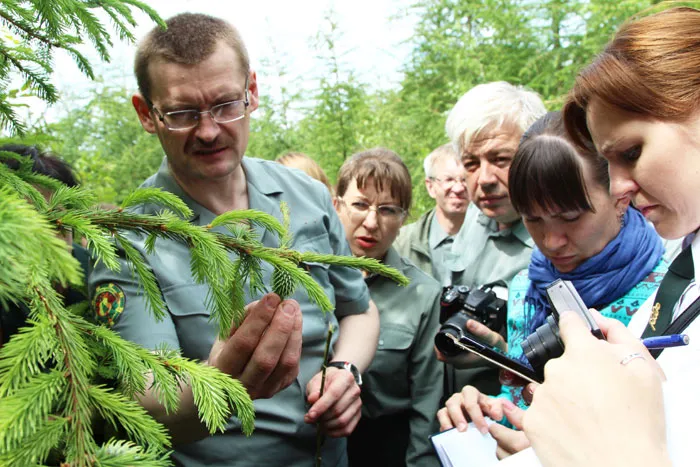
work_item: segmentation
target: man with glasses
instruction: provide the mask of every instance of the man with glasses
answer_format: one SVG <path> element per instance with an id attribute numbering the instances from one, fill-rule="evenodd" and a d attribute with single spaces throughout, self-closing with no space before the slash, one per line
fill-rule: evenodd
<path id="1" fill-rule="evenodd" d="M 210 313 L 206 306 L 208 287 L 195 281 L 190 271 L 190 249 L 175 240 L 158 239 L 153 252 L 148 254 L 143 236 L 131 234 L 132 245 L 144 256 L 160 287 L 168 311 L 161 322 L 153 318 L 125 260 L 116 274 L 98 263 L 89 280 L 92 296 L 115 300 L 108 319 L 122 336 L 152 350 L 164 345 L 182 351 L 182 355 L 216 367 L 241 381 L 255 401 L 256 429 L 252 437 L 244 437 L 235 418 L 231 419 L 225 431 L 210 436 L 199 421 L 190 388 L 183 386 L 177 413 L 166 413 L 150 389 L 139 400 L 154 417 L 168 427 L 174 443 L 173 461 L 178 465 L 305 466 L 313 464 L 317 422 L 327 437 L 322 453 L 324 465 L 347 465 L 345 437 L 353 430 L 361 415 L 360 373 L 367 368 L 375 352 L 379 330 L 378 316 L 360 272 L 349 268 L 312 264 L 305 265 L 336 306 L 335 312 L 325 314 L 309 300 L 302 288 L 284 302 L 274 293 L 261 294 L 242 283 L 248 306 L 245 321 L 224 341 L 216 339 L 218 326 L 210 321 Z M 259 105 L 257 80 L 238 32 L 223 20 L 200 14 L 182 14 L 167 20 L 167 30 L 155 28 L 140 42 L 134 64 L 140 92 L 131 99 L 144 130 L 158 136 L 166 156 L 159 170 L 143 186 L 160 188 L 180 196 L 195 213 L 189 221 L 196 225 L 207 225 L 218 215 L 232 210 L 253 209 L 268 212 L 281 220 L 280 202 L 286 202 L 291 212 L 292 249 L 348 256 L 351 252 L 326 187 L 303 174 L 273 162 L 244 157 L 250 130 L 249 116 Z M 335 327 L 333 358 L 326 375 L 324 395 L 319 394 L 325 342 L 329 324 Z M 278 236 L 259 227 L 254 230 L 266 247 L 279 247 Z M 270 291 L 272 267 L 263 262 L 263 281 Z M 156 213 L 158 206 L 137 206 L 138 213 Z"/>
<path id="2" fill-rule="evenodd" d="M 456 155 L 453 144 L 447 143 L 432 151 L 424 160 L 425 186 L 431 198 L 435 199 L 436 207 L 423 214 L 416 222 L 403 226 L 394 246 L 401 255 L 407 258 L 443 285 L 449 285 L 451 281 L 451 274 L 445 260 L 445 254 L 450 252 L 455 234 L 458 232 L 463 223 L 468 203 L 468 195 L 466 187 L 466 172 Z"/>

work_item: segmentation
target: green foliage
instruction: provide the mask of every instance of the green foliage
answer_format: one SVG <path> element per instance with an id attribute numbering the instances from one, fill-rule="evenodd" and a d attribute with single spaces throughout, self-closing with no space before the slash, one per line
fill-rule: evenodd
<path id="1" fill-rule="evenodd" d="M 157 238 L 179 239 L 191 247 L 191 267 L 195 280 L 208 286 L 212 320 L 219 324 L 219 336 L 226 339 L 233 323 L 239 325 L 244 316 L 242 288 L 246 275 L 260 280 L 260 261 L 265 261 L 287 274 L 290 282 L 304 287 L 309 295 L 326 312 L 333 308 L 321 287 L 298 265 L 309 255 L 284 248 L 266 248 L 249 233 L 253 223 L 269 227 L 283 239 L 290 239 L 287 229 L 290 213 L 285 213 L 286 227 L 267 214 L 242 211 L 248 218 L 228 213 L 213 221 L 211 226 L 194 226 L 180 215 L 191 216 L 189 209 L 172 194 L 146 188 L 126 197 L 125 204 L 159 204 L 165 209 L 153 217 L 122 209 L 102 210 L 91 205 L 96 199 L 83 189 L 59 188 L 48 202 L 35 207 L 5 186 L 0 187 L 0 237 L 3 256 L 0 296 L 28 307 L 30 324 L 0 349 L 0 462 L 18 466 L 45 462 L 51 454 L 72 465 L 85 466 L 102 457 L 115 466 L 140 456 L 140 465 L 162 465 L 171 442 L 166 429 L 149 416 L 135 398 L 151 388 L 168 413 L 177 410 L 180 385 L 190 386 L 200 418 L 211 433 L 224 430 L 231 413 L 239 418 L 243 433 L 252 433 L 254 413 L 251 400 L 242 384 L 212 367 L 183 358 L 175 351 L 163 348 L 154 354 L 125 340 L 97 323 L 81 306 L 66 308 L 54 286 L 55 282 L 79 286 L 83 278 L 54 228 L 70 228 L 97 246 L 91 253 L 109 267 L 118 268 L 117 253 L 109 238 L 123 250 L 157 317 L 163 315 L 162 293 L 140 252 L 127 240 L 130 235 L 146 235 L 152 248 Z M 357 266 L 405 280 L 399 273 L 371 260 L 317 254 L 316 261 Z M 100 446 L 93 433 L 93 420 L 101 419 L 135 444 L 113 441 Z M 28 193 L 36 189 L 23 178 L 31 175 L 31 168 L 25 163 L 18 170 L 1 172 L 10 186 L 21 186 Z M 216 233 L 212 226 L 233 225 L 240 236 Z M 238 259 L 231 262 L 228 253 L 235 253 Z M 19 270 L 25 274 L 16 279 Z"/>
<path id="2" fill-rule="evenodd" d="M 105 86 L 91 91 L 86 104 L 70 110 L 64 118 L 55 123 L 41 126 L 32 131 L 31 138 L 38 132 L 50 137 L 47 145 L 73 166 L 79 177 L 82 185 L 95 194 L 100 202 L 118 204 L 147 178 L 155 172 L 163 159 L 163 153 L 156 136 L 146 133 L 141 126 L 131 103 L 131 93 L 124 89 Z M 74 95 L 74 100 L 83 101 Z"/>
<path id="3" fill-rule="evenodd" d="M 23 95 L 34 95 L 50 103 L 57 102 L 58 93 L 50 81 L 53 53 L 57 50 L 64 50 L 70 55 L 82 73 L 94 79 L 92 66 L 77 46 L 85 42 L 91 43 L 102 60 L 109 61 L 108 49 L 112 44 L 110 33 L 96 16 L 96 12 L 105 12 L 110 18 L 116 32 L 121 39 L 134 40 L 131 28 L 136 26 L 131 7 L 147 13 L 152 20 L 160 24 L 165 25 L 155 11 L 146 4 L 136 0 L 102 0 L 98 2 L 90 0 L 31 0 L 27 1 L 7 0 L 0 5 L 0 24 L 4 39 L 0 43 L 0 126 L 21 134 L 25 128 L 13 108 L 11 99 Z M 10 77 L 17 72 L 24 82 L 20 89 L 10 89 Z"/>

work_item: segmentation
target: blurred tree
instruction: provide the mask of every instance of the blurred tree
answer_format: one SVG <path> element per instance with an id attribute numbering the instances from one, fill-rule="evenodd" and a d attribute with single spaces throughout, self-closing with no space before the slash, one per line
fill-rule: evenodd
<path id="1" fill-rule="evenodd" d="M 368 97 L 364 85 L 358 82 L 343 60 L 348 51 L 339 50 L 339 44 L 342 34 L 333 10 L 325 14 L 325 25 L 327 29 L 318 33 L 315 44 L 317 50 L 321 73 L 318 79 L 317 91 L 312 101 L 311 107 L 307 109 L 305 117 L 298 124 L 300 150 L 308 154 L 319 162 L 333 181 L 342 163 L 356 151 L 363 148 L 361 137 L 365 132 L 371 110 L 367 101 Z"/>
<path id="2" fill-rule="evenodd" d="M 119 203 L 132 191 L 157 170 L 164 156 L 159 142 L 156 136 L 145 132 L 141 126 L 131 103 L 132 93 L 125 89 L 107 86 L 102 86 L 91 90 L 84 105 L 69 112 L 61 119 L 55 123 L 43 125 L 31 132 L 51 137 L 50 147 L 70 163 L 76 170 L 84 186 L 92 191 L 100 201 L 110 203 Z"/>
<path id="3" fill-rule="evenodd" d="M 260 105 L 258 110 L 251 116 L 251 133 L 256 136 L 250 138 L 247 151 L 248 155 L 273 160 L 285 152 L 298 150 L 299 143 L 296 122 L 293 116 L 302 102 L 302 89 L 298 87 L 290 88 L 299 82 L 290 77 L 287 64 L 287 55 L 278 50 L 272 38 L 268 36 L 268 47 L 270 51 L 270 56 L 261 60 L 262 70 L 266 71 L 270 81 L 274 80 L 278 85 L 279 94 L 273 96 L 269 82 L 264 84 L 262 72 L 258 74 L 258 82 L 261 87 Z"/>

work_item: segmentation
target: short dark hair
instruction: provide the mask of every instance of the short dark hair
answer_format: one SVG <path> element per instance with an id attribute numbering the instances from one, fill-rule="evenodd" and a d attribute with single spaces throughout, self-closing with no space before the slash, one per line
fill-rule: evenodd
<path id="1" fill-rule="evenodd" d="M 398 154 L 386 148 L 376 147 L 355 154 L 342 165 L 338 173 L 336 195 L 342 197 L 353 179 L 356 179 L 357 186 L 360 190 L 364 189 L 369 179 L 372 179 L 376 191 L 383 191 L 385 184 L 389 188 L 391 195 L 399 201 L 399 205 L 407 211 L 411 208 L 412 196 L 412 188 L 411 177 L 408 169 Z"/>
<path id="2" fill-rule="evenodd" d="M 548 113 L 536 121 L 523 135 L 509 171 L 509 193 L 511 202 L 515 210 L 522 215 L 531 215 L 536 208 L 552 211 L 560 210 L 565 211 L 594 210 L 584 178 L 584 162 L 593 170 L 594 181 L 607 191 L 610 183 L 606 161 L 598 155 L 594 147 L 589 143 L 584 149 L 574 145 L 566 132 L 560 111 Z"/>
<path id="3" fill-rule="evenodd" d="M 0 152 L 12 152 L 21 156 L 31 158 L 33 163 L 32 172 L 55 179 L 70 187 L 75 187 L 79 185 L 78 181 L 70 165 L 63 160 L 48 152 L 44 151 L 37 147 L 19 144 L 5 144 L 0 147 Z M 5 159 L 0 156 L 1 162 L 11 169 L 16 170 L 20 168 L 20 163 L 14 159 Z"/>
<path id="4" fill-rule="evenodd" d="M 149 71 L 149 65 L 156 60 L 161 59 L 167 62 L 189 65 L 195 65 L 205 60 L 215 51 L 217 44 L 221 41 L 230 46 L 237 54 L 243 72 L 247 74 L 250 67 L 249 56 L 240 34 L 234 26 L 224 20 L 203 14 L 195 13 L 184 13 L 171 17 L 166 22 L 167 30 L 157 26 L 150 31 L 139 44 L 135 55 L 134 70 L 139 90 L 143 97 L 150 101 L 151 95 L 151 85 Z"/>

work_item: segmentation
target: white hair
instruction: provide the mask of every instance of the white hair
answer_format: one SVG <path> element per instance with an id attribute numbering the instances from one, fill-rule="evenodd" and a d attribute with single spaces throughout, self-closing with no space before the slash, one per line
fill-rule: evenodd
<path id="1" fill-rule="evenodd" d="M 516 86 L 503 81 L 476 85 L 461 97 L 449 113 L 445 126 L 446 132 L 460 158 L 463 148 L 469 145 L 472 139 L 484 130 L 500 127 L 507 124 L 514 125 L 525 132 L 531 124 L 546 113 L 546 109 L 539 95 L 521 86 Z"/>
<path id="2" fill-rule="evenodd" d="M 430 178 L 434 176 L 434 165 L 440 160 L 450 157 L 455 159 L 459 165 L 461 162 L 451 143 L 447 143 L 433 150 L 431 153 L 426 156 L 423 162 L 423 166 L 426 178 Z"/>

